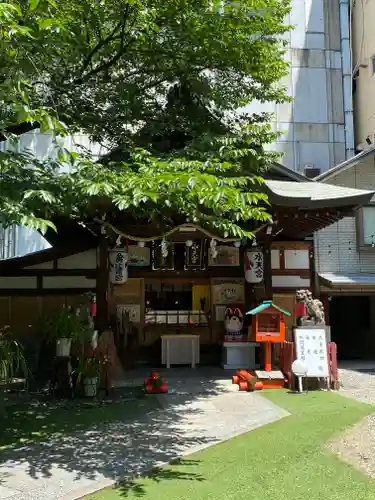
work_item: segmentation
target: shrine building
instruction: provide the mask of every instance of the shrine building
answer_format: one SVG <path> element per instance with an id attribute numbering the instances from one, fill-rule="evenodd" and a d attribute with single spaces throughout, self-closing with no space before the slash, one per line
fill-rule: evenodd
<path id="1" fill-rule="evenodd" d="M 102 332 L 110 326 L 114 332 L 117 347 L 124 364 L 146 363 L 155 366 L 168 364 L 162 337 L 168 334 L 180 336 L 181 341 L 175 357 L 176 364 L 193 364 L 223 365 L 222 348 L 225 335 L 224 322 L 227 313 L 242 314 L 269 299 L 284 310 L 293 313 L 295 306 L 295 291 L 308 288 L 317 298 L 318 292 L 314 261 L 313 236 L 315 232 L 343 218 L 371 200 L 373 192 L 331 185 L 312 181 L 279 165 L 275 165 L 266 173 L 264 188 L 271 204 L 272 224 L 259 224 L 249 228 L 255 235 L 254 240 L 242 241 L 232 238 L 223 238 L 201 227 L 176 219 L 174 226 L 166 230 L 161 230 L 147 221 L 134 220 L 127 214 L 109 208 L 105 221 L 91 220 L 84 226 L 69 220 L 56 220 L 58 232 L 48 235 L 52 248 L 23 257 L 0 262 L 0 324 L 11 324 L 14 331 L 27 342 L 38 337 L 39 317 L 64 305 L 78 306 L 84 294 L 96 299 L 96 327 Z M 294 318 L 293 314 L 285 318 L 287 338 L 291 338 Z M 251 321 L 251 315 L 243 318 L 245 332 Z"/>

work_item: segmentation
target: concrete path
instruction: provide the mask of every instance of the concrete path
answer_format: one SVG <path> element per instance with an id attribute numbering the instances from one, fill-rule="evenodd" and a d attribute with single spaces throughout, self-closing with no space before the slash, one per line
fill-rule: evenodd
<path id="1" fill-rule="evenodd" d="M 34 446 L 3 452 L 0 457 L 0 499 L 15 500 L 73 500 L 113 484 L 118 480 L 141 474 L 155 466 L 202 449 L 286 416 L 287 412 L 274 405 L 259 394 L 239 392 L 228 380 L 220 380 L 218 376 L 208 378 L 197 371 L 197 376 L 187 379 L 182 376 L 168 377 L 171 390 L 169 394 L 159 398 L 160 409 L 131 424 L 118 422 L 100 426 L 85 432 L 69 436 L 62 436 Z M 225 372 L 220 371 L 221 379 Z"/>

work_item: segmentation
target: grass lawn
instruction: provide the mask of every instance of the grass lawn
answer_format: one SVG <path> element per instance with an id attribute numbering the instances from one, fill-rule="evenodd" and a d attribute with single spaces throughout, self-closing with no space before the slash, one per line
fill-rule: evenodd
<path id="1" fill-rule="evenodd" d="M 88 496 L 85 500 L 113 500 L 142 498 L 149 500 L 375 500 L 375 482 L 343 462 L 326 450 L 324 444 L 335 435 L 375 410 L 375 408 L 355 402 L 330 392 L 316 392 L 305 395 L 294 395 L 281 391 L 265 392 L 266 397 L 289 411 L 292 415 L 275 423 L 258 429 L 189 457 L 178 464 L 169 466 L 155 472 L 148 477 Z"/>
<path id="2" fill-rule="evenodd" d="M 140 396 L 135 399 L 128 401 L 120 401 L 100 406 L 88 406 L 73 402 L 65 406 L 49 401 L 45 403 L 28 402 L 8 407 L 5 414 L 0 416 L 0 451 L 23 444 L 31 444 L 37 441 L 46 440 L 55 433 L 70 435 L 75 432 L 87 429 L 96 424 L 119 421 L 125 422 L 135 420 L 156 407 L 155 400 L 146 396 Z"/>

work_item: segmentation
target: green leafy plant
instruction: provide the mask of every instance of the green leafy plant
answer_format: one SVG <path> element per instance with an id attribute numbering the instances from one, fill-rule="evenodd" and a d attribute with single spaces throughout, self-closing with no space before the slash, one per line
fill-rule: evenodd
<path id="1" fill-rule="evenodd" d="M 12 334 L 9 326 L 4 326 L 0 328 L 0 380 L 8 380 L 16 377 L 20 375 L 27 376 L 28 370 L 24 354 L 24 350 L 21 344 L 12 337 Z"/>
<path id="2" fill-rule="evenodd" d="M 56 341 L 63 338 L 75 341 L 81 340 L 82 341 L 89 339 L 90 330 L 88 324 L 84 321 L 71 309 L 64 307 L 51 316 L 44 319 L 42 329 L 43 334 L 48 341 Z"/>
<path id="3" fill-rule="evenodd" d="M 93 357 L 83 358 L 78 358 L 78 365 L 74 372 L 78 375 L 78 381 L 87 378 L 98 378 L 100 374 L 102 364 L 99 358 Z"/>
<path id="4" fill-rule="evenodd" d="M 262 191 L 261 177 L 266 168 L 280 157 L 266 147 L 277 138 L 270 125 L 271 114 L 247 111 L 253 101 L 282 103 L 288 100 L 286 89 L 280 82 L 288 73 L 288 64 L 284 59 L 286 32 L 291 28 L 285 20 L 290 9 L 290 0 L 243 0 L 239 2 L 223 2 L 215 0 L 166 0 L 160 3 L 149 0 L 72 0 L 68 2 L 56 2 L 52 0 L 9 1 L 0 3 L 0 23 L 3 35 L 0 40 L 1 75 L 0 82 L 0 140 L 16 136 L 37 128 L 62 135 L 80 133 L 105 146 L 108 153 L 99 163 L 86 154 L 67 153 L 61 145 L 56 159 L 40 160 L 30 153 L 0 153 L 1 196 L 0 201 L 0 224 L 22 224 L 44 231 L 53 228 L 56 215 L 91 223 L 94 215 L 99 217 L 115 209 L 154 222 L 165 230 L 181 222 L 195 222 L 223 236 L 250 237 L 253 222 L 262 224 L 269 219 L 267 198 Z M 176 213 L 181 220 L 172 220 Z"/>

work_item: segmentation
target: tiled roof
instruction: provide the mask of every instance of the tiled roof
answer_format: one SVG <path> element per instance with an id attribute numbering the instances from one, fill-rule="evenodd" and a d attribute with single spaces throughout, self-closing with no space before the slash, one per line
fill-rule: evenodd
<path id="1" fill-rule="evenodd" d="M 319 181 L 326 181 L 337 174 L 345 171 L 346 170 L 351 168 L 368 159 L 375 156 L 375 146 L 370 147 L 370 148 L 363 151 L 349 159 L 324 172 L 317 176 L 314 180 Z"/>
<path id="2" fill-rule="evenodd" d="M 326 282 L 331 286 L 335 287 L 346 286 L 358 287 L 367 286 L 375 287 L 375 274 L 346 274 L 326 273 L 322 273 L 318 276 Z"/>
<path id="3" fill-rule="evenodd" d="M 375 193 L 372 191 L 362 190 L 332 185 L 326 183 L 314 182 L 299 182 L 283 181 L 265 180 L 266 191 L 272 204 L 283 206 L 299 206 L 299 208 L 318 208 L 363 205 L 369 203 Z"/>

